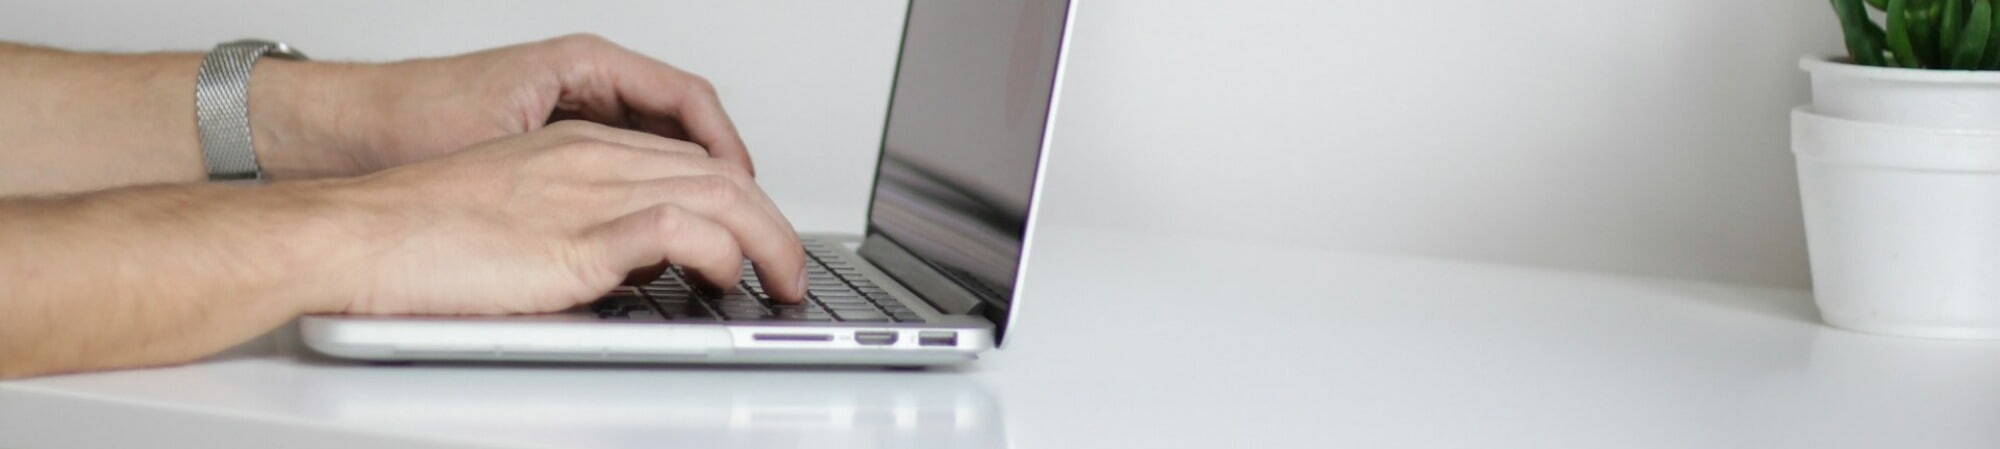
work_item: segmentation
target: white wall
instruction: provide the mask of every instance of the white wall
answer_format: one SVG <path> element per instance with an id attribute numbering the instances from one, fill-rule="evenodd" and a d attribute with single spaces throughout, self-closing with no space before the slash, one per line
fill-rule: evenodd
<path id="1" fill-rule="evenodd" d="M 1838 50 L 1835 22 L 1825 1 L 1674 1 L 1476 0 L 1345 2 L 1275 0 L 1216 2 L 1089 1 L 1082 6 L 1062 116 L 1054 187 L 1091 198 L 1057 197 L 1048 204 L 1070 213 L 1108 209 L 1119 213 L 1090 214 L 1090 222 L 1124 228 L 1271 239 L 1337 247 L 1410 252 L 1508 262 L 1803 287 L 1808 279 L 1788 139 L 1786 110 L 1806 101 L 1805 79 L 1794 64 L 1800 54 Z"/>
<path id="2" fill-rule="evenodd" d="M 1805 99 L 1804 80 L 1793 64 L 1801 53 L 1835 51 L 1839 41 L 1825 2 L 1703 0 L 1636 2 L 1443 0 L 1418 2 L 1080 0 L 1077 34 L 1045 212 L 1052 223 L 1459 257 L 1515 263 L 1792 286 L 1806 286 L 1806 268 L 1784 112 Z M 444 54 L 577 31 L 598 33 L 716 80 L 757 157 L 766 187 L 803 229 L 857 230 L 879 133 L 902 8 L 901 1 L 597 1 L 574 7 L 555 2 L 506 1 L 344 2 L 104 1 L 9 0 L 0 15 L 0 39 L 99 49 L 198 49 L 223 39 L 248 36 L 281 38 L 322 59 L 385 59 Z M 243 10 L 225 19 L 212 11 Z"/>

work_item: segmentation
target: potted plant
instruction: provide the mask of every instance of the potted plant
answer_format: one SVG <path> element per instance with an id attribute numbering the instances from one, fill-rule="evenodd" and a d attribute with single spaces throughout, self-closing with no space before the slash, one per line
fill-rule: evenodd
<path id="1" fill-rule="evenodd" d="M 1831 0 L 1848 48 L 1847 57 L 1807 56 L 1799 63 L 1812 79 L 1812 104 L 1793 110 L 1793 138 L 1816 300 L 1827 324 L 1872 333 L 1952 338 L 2000 338 L 2000 4 L 2000 0 Z"/>

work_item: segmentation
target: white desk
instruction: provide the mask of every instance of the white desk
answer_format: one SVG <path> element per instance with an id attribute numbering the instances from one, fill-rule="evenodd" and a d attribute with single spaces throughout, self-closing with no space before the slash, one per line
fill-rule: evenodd
<path id="1" fill-rule="evenodd" d="M 1006 349 L 960 369 L 923 371 L 516 365 L 365 366 L 302 355 L 283 332 L 213 360 L 181 367 L 0 382 L 0 446 L 7 447 L 761 447 L 1745 447 L 2000 447 L 2000 344 L 1875 337 L 1820 327 L 1805 292 L 1565 272 L 1482 264 L 1133 237 L 1084 230 L 1048 228 L 1019 320 Z"/>

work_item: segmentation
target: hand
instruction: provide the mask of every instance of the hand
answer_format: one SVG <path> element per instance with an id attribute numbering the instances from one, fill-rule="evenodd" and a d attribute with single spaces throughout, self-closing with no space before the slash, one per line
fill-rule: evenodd
<path id="1" fill-rule="evenodd" d="M 251 94 L 260 158 L 267 172 L 280 179 L 356 175 L 438 157 L 480 141 L 532 131 L 560 119 L 575 118 L 692 142 L 713 156 L 734 163 L 755 174 L 746 149 L 709 81 L 591 35 L 575 35 L 445 58 L 413 60 L 386 64 L 346 64 L 269 59 L 259 63 Z"/>
<path id="2" fill-rule="evenodd" d="M 350 217 L 361 240 L 373 243 L 344 253 L 341 271 L 323 278 L 348 283 L 319 290 L 343 293 L 308 311 L 380 314 L 444 313 L 449 314 L 531 313 L 559 310 L 593 300 L 636 271 L 656 271 L 667 260 L 720 285 L 734 285 L 740 278 L 740 263 L 747 255 L 775 299 L 792 302 L 804 296 L 804 253 L 793 229 L 740 165 L 712 158 L 699 146 L 650 134 L 576 121 L 563 121 L 526 134 L 489 141 L 444 158 L 380 172 L 328 188 L 323 214 Z"/>

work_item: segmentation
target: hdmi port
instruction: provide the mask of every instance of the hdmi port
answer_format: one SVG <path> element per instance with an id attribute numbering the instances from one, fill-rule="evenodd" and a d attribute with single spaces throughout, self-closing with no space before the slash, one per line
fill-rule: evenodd
<path id="1" fill-rule="evenodd" d="M 859 344 L 866 345 L 890 345 L 896 342 L 898 336 L 896 332 L 890 331 L 860 331 L 855 333 L 855 339 Z"/>

